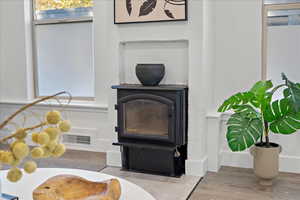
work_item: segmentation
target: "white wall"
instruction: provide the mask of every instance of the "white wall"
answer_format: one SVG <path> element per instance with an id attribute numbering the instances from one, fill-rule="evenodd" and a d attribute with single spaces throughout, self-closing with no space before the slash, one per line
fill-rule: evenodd
<path id="1" fill-rule="evenodd" d="M 188 80 L 189 67 L 188 63 L 189 57 L 189 44 L 187 40 L 179 40 L 175 41 L 136 41 L 132 42 L 128 41 L 120 44 L 120 64 L 119 69 L 120 83 L 132 83 L 136 84 L 140 83 L 136 76 L 135 69 L 137 64 L 142 63 L 161 63 L 165 65 L 165 71 L 166 75 L 161 82 L 161 84 L 188 84 Z"/>
<path id="2" fill-rule="evenodd" d="M 261 22 L 262 20 L 261 16 L 262 0 L 216 0 L 216 72 L 214 81 L 216 84 L 214 90 L 214 102 L 213 107 L 216 107 L 221 104 L 225 97 L 229 96 L 236 92 L 247 89 L 252 86 L 253 83 L 261 78 Z"/>
<path id="3" fill-rule="evenodd" d="M 120 53 L 119 48 L 121 43 L 128 42 L 132 42 L 151 41 L 160 42 L 184 40 L 189 42 L 188 51 L 188 66 L 189 70 L 188 75 L 188 80 L 190 96 L 189 109 L 189 158 L 187 162 L 187 170 L 189 174 L 203 175 L 206 170 L 206 164 L 205 143 L 204 139 L 206 126 L 205 127 L 206 99 L 206 83 L 204 82 L 206 74 L 203 73 L 204 69 L 202 64 L 203 60 L 203 4 L 202 0 L 189 1 L 189 22 L 135 24 L 119 25 L 113 25 L 113 1 L 96 1 L 95 8 L 95 36 L 95 52 L 95 57 L 96 75 L 105 74 L 105 78 L 104 76 L 95 81 L 97 86 L 101 82 L 104 87 L 96 91 L 101 99 L 109 102 L 109 117 L 111 124 L 111 131 L 116 124 L 116 114 L 113 110 L 113 105 L 116 103 L 115 92 L 110 89 L 111 85 L 120 83 L 119 76 L 115 75 L 120 73 L 120 68 L 122 66 L 122 60 L 119 59 Z M 113 165 L 120 165 L 120 153 L 118 148 L 112 147 L 108 152 L 108 164 Z M 112 133 L 110 138 L 116 142 L 116 135 Z M 112 11 L 106 13 L 104 11 Z"/>
<path id="4" fill-rule="evenodd" d="M 189 112 L 189 157 L 187 163 L 187 170 L 188 174 L 202 175 L 206 172 L 207 166 L 206 162 L 207 160 L 205 147 L 206 127 L 205 121 L 207 106 L 206 107 L 208 92 L 210 89 L 206 81 L 210 79 L 207 75 L 204 65 L 203 52 L 204 49 L 203 44 L 204 37 L 203 30 L 203 25 L 204 9 L 202 0 L 189 1 L 189 21 L 185 22 L 175 22 L 139 24 L 117 25 L 113 25 L 113 1 L 109 0 L 99 0 L 95 2 L 94 14 L 95 74 L 96 98 L 95 102 L 85 105 L 84 109 L 77 109 L 69 108 L 75 130 L 88 130 L 93 129 L 98 136 L 100 146 L 97 150 L 101 150 L 108 151 L 108 164 L 115 165 L 120 165 L 120 152 L 118 148 L 111 146 L 112 142 L 116 141 L 116 135 L 113 130 L 116 123 L 116 113 L 113 108 L 116 101 L 115 92 L 111 90 L 111 85 L 120 83 L 120 71 L 124 65 L 120 56 L 120 44 L 127 42 L 145 42 L 150 41 L 159 42 L 186 41 L 187 45 L 183 47 L 187 66 L 181 66 L 183 72 L 188 74 L 181 78 L 189 84 L 190 93 Z M 27 43 L 25 32 L 30 24 L 24 23 L 24 15 L 28 17 L 28 10 L 24 9 L 24 4 L 23 0 L 1 0 L 6 11 L 6 14 L 10 16 L 10 20 L 0 26 L 4 29 L 5 36 L 4 41 L 5 51 L 5 55 L 1 57 L 5 62 L 0 66 L 5 75 L 0 81 L 1 85 L 5 83 L 0 95 L 2 99 L 2 110 L 7 114 L 28 100 L 32 99 L 32 93 L 28 92 L 32 89 L 32 81 L 27 72 L 33 69 L 27 60 L 31 59 L 27 52 L 30 49 Z M 92 109 L 99 109 L 98 114 L 93 112 Z M 108 141 L 106 147 L 102 142 Z M 99 124 L 103 124 L 104 128 L 100 128 Z M 167 77 L 171 80 L 175 80 L 173 77 Z M 42 113 L 42 107 L 37 109 Z M 13 87 L 12 91 L 9 87 Z"/>
<path id="5" fill-rule="evenodd" d="M 2 73 L 1 86 L 4 88 L 1 92 L 1 97 L 6 99 L 19 100 L 27 99 L 27 88 L 26 90 L 27 80 L 26 76 L 27 71 L 26 64 L 25 41 L 24 11 L 24 4 L 17 0 L 5 1 L 7 0 L 1 0 L 1 4 L 2 8 L 1 12 L 2 16 L 1 24 L 2 40 L 3 43 L 1 47 L 3 52 L 1 57 L 2 63 Z"/>
<path id="6" fill-rule="evenodd" d="M 217 107 L 226 98 L 234 92 L 247 89 L 261 77 L 261 16 L 262 0 L 189 0 L 189 20 L 185 22 L 175 22 L 117 25 L 113 25 L 113 0 L 108 0 L 95 0 L 94 34 L 95 54 L 96 101 L 82 108 L 74 106 L 69 109 L 76 132 L 89 132 L 89 130 L 97 135 L 98 141 L 95 146 L 96 150 L 107 151 L 108 155 L 108 165 L 120 165 L 120 155 L 119 148 L 110 145 L 118 138 L 113 131 L 116 124 L 116 113 L 112 107 L 116 102 L 116 91 L 111 90 L 111 85 L 118 84 L 122 81 L 120 74 L 124 68 L 124 61 L 121 57 L 121 48 L 123 43 L 157 42 L 188 41 L 187 69 L 187 82 L 189 86 L 189 144 L 187 166 L 187 173 L 202 176 L 208 170 L 217 170 L 221 164 L 233 166 L 251 167 L 251 158 L 247 152 L 239 153 L 233 153 L 228 150 L 224 135 L 224 116 L 216 113 Z M 8 23 L 1 24 L 0 29 L 5 29 L 4 45 L 6 50 L 5 55 L 1 57 L 2 63 L 0 68 L 5 74 L 0 81 L 0 85 L 6 84 L 1 90 L 2 108 L 14 109 L 20 105 L 11 103 L 18 101 L 26 101 L 32 97 L 26 92 L 30 84 L 25 84 L 27 80 L 26 52 L 24 32 L 26 26 L 23 21 L 22 0 L 0 0 L 4 3 L 6 12 L 13 16 Z M 294 162 L 295 166 L 299 166 L 297 154 L 293 150 L 283 153 Z M 289 143 L 298 144 L 291 138 L 278 138 L 284 147 Z M 17 28 L 10 24 L 18 24 Z M 9 86 L 14 86 L 12 91 Z M 98 112 L 92 111 L 96 108 Z M 41 108 L 36 108 L 42 112 Z"/>
<path id="7" fill-rule="evenodd" d="M 110 144 L 110 142 L 105 135 L 109 132 L 108 126 L 107 109 L 105 108 L 89 107 L 85 107 L 71 106 L 63 112 L 63 117 L 72 121 L 72 129 L 70 133 L 71 135 L 90 136 L 91 138 L 91 145 L 80 144 L 66 143 L 69 149 L 79 149 L 100 152 L 105 152 Z M 55 109 L 59 110 L 63 109 L 59 106 L 52 104 L 49 109 L 49 105 L 45 104 L 46 105 L 40 105 L 30 109 L 25 112 L 27 116 L 26 117 L 25 126 L 28 127 L 39 124 L 40 120 L 44 119 L 45 113 L 51 109 Z M 22 102 L 15 103 L 11 102 L 0 103 L 1 116 L 0 114 L 0 121 L 3 121 L 4 117 L 7 116 L 23 105 Z M 22 126 L 23 121 L 23 117 L 22 115 L 13 122 L 22 122 L 18 124 Z M 12 126 L 7 126 L 7 128 L 12 130 L 10 132 L 16 127 Z"/>
<path id="8" fill-rule="evenodd" d="M 1 66 L 3 65 L 2 62 L 3 62 L 2 60 L 4 48 L 3 47 L 3 40 L 2 42 L 3 35 L 1 29 L 0 27 L 0 30 L 0 80 L 4 79 L 2 77 L 3 72 L 2 74 L 2 68 Z M 0 26 L 1 28 L 2 27 L 3 21 L 3 10 L 2 12 L 3 7 L 1 1 L 0 2 Z M 2 85 L 0 85 L 0 92 L 4 90 L 2 89 L 4 89 Z M 1 94 L 0 96 L 0 101 L 1 99 Z"/>
<path id="9" fill-rule="evenodd" d="M 261 78 L 261 44 L 262 0 L 215 0 L 215 5 L 214 9 L 215 15 L 215 26 L 214 61 L 213 86 L 212 88 L 213 98 L 210 104 L 210 111 L 207 116 L 208 134 L 207 140 L 208 160 L 209 171 L 217 171 L 221 165 L 251 166 L 248 161 L 245 165 L 245 159 L 236 159 L 237 154 L 229 151 L 226 144 L 224 128 L 224 120 L 221 114 L 217 112 L 218 107 L 222 104 L 225 99 L 237 92 L 249 89 L 253 83 Z M 229 160 L 227 163 L 223 160 Z M 248 152 L 244 155 L 248 156 Z M 251 159 L 249 155 L 249 160 Z"/>
<path id="10" fill-rule="evenodd" d="M 31 32 L 30 15 L 30 0 L 0 0 L 1 16 L 0 20 L 1 44 L 0 70 L 1 74 L 0 87 L 0 100 L 1 98 L 0 109 L 1 113 L 0 120 L 2 121 L 4 117 L 26 103 L 33 100 L 33 71 L 31 52 L 32 44 L 30 30 Z M 73 123 L 73 128 L 71 134 L 78 135 L 83 135 L 88 134 L 94 139 L 91 146 L 77 145 L 69 145 L 70 148 L 84 149 L 94 151 L 106 151 L 111 143 L 112 142 L 107 139 L 110 131 L 108 128 L 108 115 L 107 102 L 99 100 L 101 98 L 96 98 L 96 102 L 88 102 L 86 103 L 74 101 L 73 105 L 68 107 L 67 111 Z M 42 115 L 47 107 L 43 106 L 35 109 L 36 112 Z M 56 108 L 54 104 L 51 104 L 51 109 Z M 100 87 L 104 86 L 100 83 Z"/>
<path id="11" fill-rule="evenodd" d="M 252 158 L 248 151 L 236 153 L 231 152 L 227 144 L 225 136 L 226 134 L 226 121 L 230 115 L 226 114 L 222 115 L 216 112 L 217 107 L 227 98 L 236 92 L 247 90 L 261 77 L 261 29 L 262 25 L 261 12 L 262 2 L 259 0 L 225 0 L 227 1 L 217 0 L 216 7 L 216 59 L 214 83 L 214 99 L 211 107 L 211 111 L 208 115 L 208 156 L 209 170 L 217 171 L 221 165 L 251 168 L 253 164 Z M 300 173 L 300 155 L 298 149 L 300 141 L 300 135 L 298 133 L 288 136 L 271 134 L 271 140 L 282 145 L 283 151 L 280 157 L 280 171 Z M 275 65 L 269 67 L 268 71 L 272 72 L 272 76 L 277 82 L 279 74 L 274 74 L 281 70 L 292 71 L 286 65 L 279 67 Z M 272 48 L 271 53 L 275 50 L 280 50 L 280 55 L 283 50 L 290 50 L 290 46 L 280 47 L 282 42 L 275 44 L 269 44 Z M 269 41 L 276 42 L 279 38 L 275 39 L 276 35 L 272 35 Z M 283 40 L 283 33 L 278 35 Z M 294 51 L 295 55 L 300 51 Z M 276 58 L 282 60 L 282 56 Z M 296 78 L 296 75 L 291 75 Z"/>

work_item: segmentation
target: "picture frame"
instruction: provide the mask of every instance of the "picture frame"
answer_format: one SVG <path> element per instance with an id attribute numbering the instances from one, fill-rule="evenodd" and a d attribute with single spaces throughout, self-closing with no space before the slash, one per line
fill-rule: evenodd
<path id="1" fill-rule="evenodd" d="M 139 23 L 160 22 L 187 21 L 188 16 L 187 1 L 189 0 L 114 0 L 114 24 L 124 24 Z"/>

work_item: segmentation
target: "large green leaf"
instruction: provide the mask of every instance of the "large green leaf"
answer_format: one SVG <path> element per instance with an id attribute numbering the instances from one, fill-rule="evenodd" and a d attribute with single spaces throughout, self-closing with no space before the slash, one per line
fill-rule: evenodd
<path id="1" fill-rule="evenodd" d="M 279 119 L 275 121 L 270 124 L 270 129 L 273 133 L 290 134 L 294 133 L 298 130 L 300 129 L 300 113 L 291 113 L 287 115 L 286 115 Z"/>
<path id="2" fill-rule="evenodd" d="M 227 132 L 227 139 L 229 146 L 232 151 L 242 151 L 254 145 L 263 133 L 263 124 L 260 118 L 256 118 L 252 119 L 250 118 L 246 118 L 240 113 L 234 113 L 230 118 L 227 123 L 228 127 Z"/>
<path id="3" fill-rule="evenodd" d="M 260 113 L 259 113 L 250 105 L 236 105 L 231 108 L 233 108 L 235 113 L 240 113 L 243 117 L 248 118 L 259 118 L 261 117 Z"/>
<path id="4" fill-rule="evenodd" d="M 268 81 L 259 81 L 252 87 L 250 91 L 254 94 L 258 101 L 260 101 L 260 102 L 265 98 L 267 90 L 271 89 L 273 86 L 273 84 L 271 80 L 266 80 Z"/>
<path id="5" fill-rule="evenodd" d="M 292 103 L 291 105 L 295 112 L 300 112 L 300 85 L 298 83 L 294 83 L 287 78 L 285 74 L 282 74 L 282 79 L 286 81 L 286 85 L 288 88 L 284 90 L 284 96 L 286 97 L 290 96 L 291 101 Z"/>
<path id="6" fill-rule="evenodd" d="M 290 94 L 290 90 L 291 89 L 287 88 L 283 90 L 283 94 L 284 98 L 286 98 L 290 97 L 291 93 Z"/>
<path id="7" fill-rule="evenodd" d="M 254 96 L 255 95 L 251 92 L 245 92 L 241 93 L 238 93 L 230 97 L 229 99 L 225 100 L 223 104 L 219 107 L 218 112 L 224 112 L 228 110 L 232 109 L 233 106 L 238 105 L 246 104 L 253 100 Z"/>
<path id="8" fill-rule="evenodd" d="M 286 98 L 283 99 L 274 101 L 273 103 L 268 105 L 264 113 L 264 119 L 268 122 L 272 122 L 281 118 L 286 115 L 292 111 L 290 104 L 290 101 Z"/>
<path id="9" fill-rule="evenodd" d="M 267 106 L 266 110 L 264 114 L 264 119 L 268 122 L 270 122 L 270 129 L 273 133 L 290 134 L 294 133 L 295 132 L 299 129 L 300 129 L 300 113 L 295 113 L 293 109 L 292 108 L 290 99 L 286 98 L 283 99 L 274 101 L 273 103 L 268 106 Z"/>
<path id="10" fill-rule="evenodd" d="M 257 108 L 261 107 L 260 106 L 260 102 L 254 97 L 253 98 L 250 102 L 250 104 Z"/>

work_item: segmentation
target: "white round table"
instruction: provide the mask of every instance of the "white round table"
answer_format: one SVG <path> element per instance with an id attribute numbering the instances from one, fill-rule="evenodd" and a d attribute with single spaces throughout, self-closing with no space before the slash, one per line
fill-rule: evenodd
<path id="1" fill-rule="evenodd" d="M 19 200 L 32 200 L 32 191 L 38 186 L 53 176 L 66 174 L 67 175 L 76 175 L 91 181 L 102 181 L 113 178 L 117 178 L 120 181 L 121 185 L 122 192 L 120 200 L 156 200 L 151 195 L 140 187 L 130 182 L 123 179 L 98 172 L 94 172 L 90 171 L 73 169 L 53 168 L 40 168 L 34 173 L 29 175 L 24 173 L 23 177 L 19 182 L 13 183 L 9 182 L 6 178 L 7 171 L 1 171 L 0 176 L 2 183 L 2 192 L 5 193 L 14 195 L 19 197 Z"/>

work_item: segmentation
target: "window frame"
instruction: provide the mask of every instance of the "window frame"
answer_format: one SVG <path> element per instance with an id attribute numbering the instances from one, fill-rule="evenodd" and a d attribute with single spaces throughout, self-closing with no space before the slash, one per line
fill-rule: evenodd
<path id="1" fill-rule="evenodd" d="M 300 2 L 296 2 L 298 3 L 279 3 L 273 4 L 269 3 L 267 4 L 263 3 L 262 16 L 262 61 L 261 66 L 262 64 L 261 72 L 261 76 L 262 80 L 266 80 L 267 78 L 267 54 L 268 48 L 267 50 L 268 44 L 268 12 L 270 11 L 283 10 L 296 9 L 300 9 Z M 286 0 L 284 1 L 291 2 L 296 0 Z"/>
<path id="2" fill-rule="evenodd" d="M 52 19 L 36 19 L 36 6 L 35 0 L 30 0 L 31 14 L 31 22 L 32 22 L 31 26 L 32 52 L 32 57 L 33 63 L 32 61 L 33 67 L 33 92 L 34 98 L 41 98 L 46 96 L 39 95 L 38 72 L 38 68 L 37 51 L 36 30 L 36 26 L 41 26 L 46 25 L 57 24 L 78 23 L 93 23 L 93 17 L 84 17 L 72 18 Z M 96 97 L 95 98 L 96 94 L 92 97 L 84 96 L 72 96 L 73 101 L 74 100 L 83 101 L 95 101 Z M 59 95 L 58 99 L 65 99 L 65 97 Z"/>

